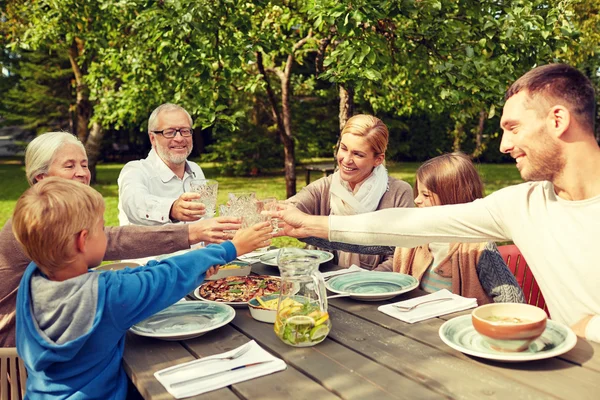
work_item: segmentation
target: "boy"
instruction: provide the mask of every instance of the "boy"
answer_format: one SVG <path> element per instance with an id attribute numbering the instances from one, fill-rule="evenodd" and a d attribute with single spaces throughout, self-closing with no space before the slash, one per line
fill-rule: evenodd
<path id="1" fill-rule="evenodd" d="M 139 268 L 99 273 L 88 269 L 100 264 L 106 249 L 107 240 L 103 230 L 104 203 L 100 194 L 90 187 L 77 182 L 60 178 L 47 178 L 27 190 L 17 201 L 13 218 L 13 232 L 32 262 L 25 271 L 17 297 L 17 349 L 28 370 L 27 395 L 33 398 L 83 398 L 121 399 L 127 396 L 127 379 L 121 364 L 126 332 L 131 326 L 174 303 L 190 292 L 202 282 L 206 271 L 213 265 L 226 264 L 240 255 L 266 245 L 271 237 L 270 223 L 259 224 L 247 229 L 239 230 L 231 241 L 190 252 Z"/>

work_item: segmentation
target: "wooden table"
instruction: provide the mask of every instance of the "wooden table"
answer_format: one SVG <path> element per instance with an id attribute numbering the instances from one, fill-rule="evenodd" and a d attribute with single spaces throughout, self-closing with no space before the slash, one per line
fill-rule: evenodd
<path id="1" fill-rule="evenodd" d="M 600 399 L 600 345 L 580 339 L 574 349 L 560 357 L 523 363 L 504 363 L 485 360 L 465 355 L 445 345 L 438 336 L 438 329 L 447 320 L 471 311 L 461 312 L 412 324 L 401 322 L 376 310 L 379 305 L 422 295 L 421 291 L 416 290 L 383 302 L 361 302 L 350 299 L 334 299 L 329 302 L 332 330 L 325 341 L 313 347 L 297 348 L 286 345 L 275 336 L 272 325 L 255 321 L 246 309 L 236 309 L 236 317 L 230 324 L 197 338 L 179 342 L 169 342 L 128 334 L 123 362 L 126 371 L 145 399 L 168 399 L 172 398 L 152 374 L 166 367 L 198 358 L 231 350 L 252 339 L 270 352 L 286 361 L 288 368 L 283 371 L 194 397 L 201 400 L 256 399 L 402 399 Z M 256 264 L 252 267 L 254 273 L 278 275 L 277 268 Z M 321 270 L 334 269 L 334 265 L 324 265 Z"/>
<path id="2" fill-rule="evenodd" d="M 325 177 L 334 172 L 335 168 L 335 164 L 331 163 L 326 163 L 328 164 L 313 164 L 304 166 L 306 177 L 306 185 L 310 185 L 310 176 L 311 172 L 315 171 L 322 172 L 324 177 Z"/>

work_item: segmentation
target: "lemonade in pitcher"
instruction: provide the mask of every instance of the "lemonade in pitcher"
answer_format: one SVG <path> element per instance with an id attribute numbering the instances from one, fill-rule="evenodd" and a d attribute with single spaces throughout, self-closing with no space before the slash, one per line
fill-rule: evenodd
<path id="1" fill-rule="evenodd" d="M 298 347 L 311 346 L 322 342 L 328 334 L 331 328 L 331 323 L 327 309 L 327 300 L 325 287 L 323 279 L 318 270 L 319 261 L 317 257 L 301 249 L 286 249 L 279 250 L 278 263 L 282 281 L 279 301 L 274 329 L 275 333 L 284 343 Z"/>

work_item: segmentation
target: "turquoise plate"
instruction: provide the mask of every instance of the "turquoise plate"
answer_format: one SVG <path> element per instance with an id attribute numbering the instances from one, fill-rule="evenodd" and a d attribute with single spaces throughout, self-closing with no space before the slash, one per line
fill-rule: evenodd
<path id="1" fill-rule="evenodd" d="M 332 292 L 340 294 L 346 294 L 350 297 L 361 300 L 376 301 L 388 299 L 415 289 L 419 284 L 416 278 L 409 275 L 391 272 L 365 271 L 345 274 L 333 277 L 326 282 L 326 287 Z"/>
<path id="2" fill-rule="evenodd" d="M 519 352 L 503 352 L 492 349 L 475 329 L 472 324 L 471 315 L 463 315 L 447 321 L 439 328 L 439 335 L 443 342 L 454 349 L 473 356 L 494 360 L 508 362 L 522 362 L 550 358 L 568 352 L 577 344 L 577 337 L 570 328 L 558 322 L 548 319 L 546 328 L 540 337 L 530 344 L 529 349 Z"/>
<path id="3" fill-rule="evenodd" d="M 138 335 L 167 340 L 184 340 L 199 336 L 205 333 L 225 325 L 231 321 L 235 316 L 235 312 L 233 308 L 228 305 L 210 302 L 188 301 L 176 303 L 131 327 L 130 331 Z"/>
<path id="4" fill-rule="evenodd" d="M 317 250 L 304 250 L 305 253 L 317 257 L 320 264 L 324 263 L 334 258 L 333 254 L 325 251 Z M 279 252 L 277 251 L 275 252 L 270 252 L 266 254 L 259 259 L 261 263 L 270 266 L 278 266 L 278 258 Z"/>

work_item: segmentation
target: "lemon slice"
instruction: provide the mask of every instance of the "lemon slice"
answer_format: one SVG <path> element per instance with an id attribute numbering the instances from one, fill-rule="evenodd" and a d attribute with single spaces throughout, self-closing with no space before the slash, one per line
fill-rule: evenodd
<path id="1" fill-rule="evenodd" d="M 329 328 L 328 326 L 323 324 L 324 325 L 319 325 L 314 327 L 310 332 L 309 334 L 310 340 L 315 341 L 320 340 L 326 337 L 329 332 Z"/>
<path id="2" fill-rule="evenodd" d="M 262 298 L 262 297 L 258 296 L 260 297 L 256 297 L 256 299 L 261 306 L 265 308 L 269 308 L 267 304 Z"/>
<path id="3" fill-rule="evenodd" d="M 315 325 L 315 320 L 309 316 L 297 315 L 287 318 L 286 323 L 287 324 L 298 326 L 302 326 L 306 325 L 313 326 Z"/>

